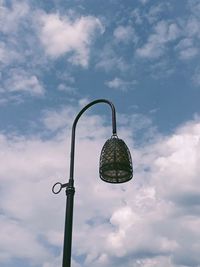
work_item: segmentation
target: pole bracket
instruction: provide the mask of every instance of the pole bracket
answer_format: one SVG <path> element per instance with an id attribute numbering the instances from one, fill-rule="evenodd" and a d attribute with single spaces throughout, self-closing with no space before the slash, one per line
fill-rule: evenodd
<path id="1" fill-rule="evenodd" d="M 55 194 L 61 193 L 59 192 L 64 188 L 68 187 L 69 183 L 61 184 L 63 183 L 58 182 L 54 184 L 52 188 L 52 192 Z"/>

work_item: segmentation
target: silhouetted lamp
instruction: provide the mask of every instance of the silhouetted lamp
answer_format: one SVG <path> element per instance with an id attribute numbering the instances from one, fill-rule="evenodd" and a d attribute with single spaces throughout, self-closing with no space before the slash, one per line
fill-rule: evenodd
<path id="1" fill-rule="evenodd" d="M 122 139 L 120 139 L 115 135 L 114 135 L 108 140 L 107 140 L 102 149 L 100 159 L 100 166 L 99 171 L 100 177 L 103 181 L 111 183 L 121 183 L 129 181 L 132 178 L 133 174 L 131 155 L 129 150 L 125 143 Z"/>
<path id="2" fill-rule="evenodd" d="M 75 119 L 73 123 L 72 130 L 71 143 L 70 166 L 70 175 L 68 183 L 62 184 L 59 182 L 55 184 L 52 189 L 53 193 L 57 194 L 64 188 L 66 188 L 67 201 L 66 206 L 65 228 L 64 237 L 63 258 L 62 267 L 71 267 L 71 254 L 72 236 L 73 214 L 74 192 L 75 194 L 74 181 L 74 165 L 75 143 L 75 136 L 76 126 L 79 119 L 84 112 L 90 107 L 98 103 L 104 103 L 108 104 L 111 108 L 112 114 L 112 132 L 113 134 L 111 138 L 107 140 L 102 149 L 100 159 L 100 166 L 99 171 L 100 177 L 103 181 L 116 184 L 117 183 L 121 183 L 129 181 L 132 178 L 133 174 L 131 155 L 128 148 L 122 139 L 117 138 L 116 123 L 116 114 L 114 105 L 110 101 L 103 99 L 99 99 L 90 103 L 83 108 L 78 114 Z"/>

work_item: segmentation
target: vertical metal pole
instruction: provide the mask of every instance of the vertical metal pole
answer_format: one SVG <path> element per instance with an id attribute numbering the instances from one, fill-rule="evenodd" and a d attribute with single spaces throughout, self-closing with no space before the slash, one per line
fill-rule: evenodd
<path id="1" fill-rule="evenodd" d="M 114 105 L 109 101 L 104 99 L 99 99 L 90 103 L 83 108 L 78 114 L 75 119 L 73 123 L 72 129 L 71 144 L 71 148 L 70 169 L 70 176 L 68 185 L 66 189 L 67 200 L 66 207 L 65 222 L 64 239 L 63 254 L 63 258 L 62 267 L 71 267 L 71 256 L 72 238 L 73 216 L 73 211 L 74 195 L 75 191 L 74 184 L 74 165 L 75 143 L 75 135 L 76 125 L 81 115 L 90 107 L 98 103 L 105 103 L 110 105 L 112 112 L 112 130 L 113 134 L 116 134 L 116 114 Z"/>
<path id="2" fill-rule="evenodd" d="M 70 176 L 67 188 L 66 189 L 66 194 L 67 198 L 65 220 L 64 242 L 63 253 L 63 260 L 62 267 L 71 267 L 71 258 L 72 238 L 73 218 L 74 195 L 75 191 L 74 182 L 73 176 L 74 178 L 74 163 L 75 143 L 75 132 L 77 120 L 75 119 L 74 124 L 73 122 L 71 141 L 71 146 L 70 165 Z"/>
<path id="3" fill-rule="evenodd" d="M 65 225 L 64 241 L 63 256 L 63 261 L 62 266 L 65 267 L 70 267 L 71 265 L 71 253 L 72 235 L 73 217 L 73 206 L 75 189 L 76 188 L 68 186 L 66 190 L 67 200 L 66 206 Z"/>

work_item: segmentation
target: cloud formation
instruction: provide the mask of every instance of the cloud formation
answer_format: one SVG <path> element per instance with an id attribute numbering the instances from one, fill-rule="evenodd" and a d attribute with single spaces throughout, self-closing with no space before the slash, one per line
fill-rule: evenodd
<path id="1" fill-rule="evenodd" d="M 116 89 L 120 91 L 126 91 L 130 89 L 133 89 L 134 84 L 135 86 L 136 81 L 131 81 L 131 82 L 120 79 L 122 78 L 115 77 L 113 80 L 106 82 L 106 85 L 110 88 Z"/>
<path id="2" fill-rule="evenodd" d="M 141 57 L 151 59 L 158 58 L 164 54 L 166 48 L 166 44 L 175 40 L 179 37 L 180 33 L 179 27 L 178 27 L 176 23 L 170 23 L 166 21 L 159 21 L 154 28 L 155 32 L 148 37 L 148 40 L 146 44 L 136 50 L 136 54 Z"/>
<path id="3" fill-rule="evenodd" d="M 76 164 L 77 190 L 75 204 L 74 233 L 73 246 L 73 258 L 78 267 L 78 258 L 83 257 L 83 266 L 121 266 L 123 261 L 128 266 L 157 266 L 162 263 L 172 267 L 185 265 L 196 266 L 200 261 L 198 250 L 199 245 L 198 212 L 198 197 L 200 193 L 198 189 L 199 158 L 198 154 L 199 146 L 200 123 L 198 118 L 179 127 L 172 135 L 162 136 L 157 133 L 151 143 L 133 148 L 132 137 L 132 117 L 125 121 L 119 116 L 121 137 L 125 136 L 133 155 L 134 171 L 134 178 L 132 182 L 119 186 L 112 186 L 101 182 L 98 178 L 98 156 L 102 146 L 110 130 L 104 126 L 104 121 L 98 115 L 85 116 L 78 126 L 77 135 L 77 156 Z M 54 131 L 59 128 L 60 133 L 55 137 L 46 141 L 38 137 L 28 138 L 14 135 L 9 137 L 1 134 L 1 168 L 0 172 L 1 182 L 1 209 L 3 213 L 1 217 L 1 228 L 4 232 L 1 239 L 0 245 L 3 249 L 0 257 L 2 264 L 13 257 L 25 258 L 41 266 L 56 266 L 60 260 L 61 255 L 55 257 L 56 263 L 48 263 L 48 259 L 53 257 L 49 245 L 59 249 L 59 254 L 61 253 L 64 217 L 64 205 L 65 199 L 62 194 L 56 198 L 50 193 L 51 185 L 61 177 L 65 178 L 68 171 L 67 162 L 69 158 L 69 148 L 70 140 L 65 136 L 70 136 L 70 128 L 68 124 L 74 112 L 73 108 L 62 112 L 44 114 L 45 125 L 55 125 L 49 130 Z M 18 241 L 23 247 L 14 251 L 12 249 Z M 13 236 L 5 234 L 13 231 L 17 234 Z M 29 244 L 30 251 L 22 248 Z M 68 113 L 67 126 L 64 121 Z M 9 157 L 9 165 L 5 163 Z M 31 260 L 37 258 L 37 262 Z M 192 235 L 192 239 L 187 238 Z"/>
<path id="4" fill-rule="evenodd" d="M 111 135 L 110 118 L 101 111 L 101 116 L 89 112 L 82 117 L 77 128 L 75 171 L 76 186 L 73 241 L 73 267 L 109 267 L 113 266 L 142 267 L 195 267 L 200 266 L 199 219 L 200 206 L 199 173 L 200 124 L 199 113 L 199 97 L 200 75 L 199 60 L 200 20 L 199 14 L 200 6 L 198 0 L 161 2 L 148 0 L 128 1 L 115 0 L 87 1 L 4 1 L 0 2 L 0 72 L 0 191 L 1 195 L 0 208 L 0 266 L 12 266 L 57 267 L 61 265 L 63 239 L 65 199 L 64 192 L 54 197 L 51 192 L 51 187 L 57 181 L 66 182 L 69 170 L 70 141 L 72 120 L 80 109 L 93 98 L 104 97 L 112 100 L 117 106 L 118 136 L 124 139 L 132 152 L 134 172 L 134 179 L 128 183 L 116 186 L 104 183 L 98 177 L 99 154 L 104 143 Z"/>
<path id="5" fill-rule="evenodd" d="M 25 71 L 22 69 L 11 69 L 6 79 L 5 80 L 4 87 L 5 89 L 3 90 L 10 92 L 26 92 L 30 94 L 30 95 L 37 96 L 43 95 L 45 90 L 44 89 L 42 85 L 36 76 L 30 73 Z"/>
<path id="6" fill-rule="evenodd" d="M 39 19 L 41 24 L 41 28 L 39 31 L 39 37 L 46 51 L 47 55 L 54 57 L 58 57 L 64 54 L 69 53 L 67 54 L 73 53 L 69 57 L 70 62 L 76 65 L 80 65 L 84 67 L 88 67 L 89 55 L 89 49 L 96 32 L 98 31 L 103 34 L 103 26 L 99 19 L 91 16 L 77 18 L 72 20 L 70 17 L 62 17 L 58 14 L 41 14 Z"/>
<path id="7" fill-rule="evenodd" d="M 113 34 L 117 41 L 117 42 L 128 43 L 133 42 L 131 43 L 136 43 L 138 39 L 138 38 L 135 33 L 134 28 L 133 28 L 130 26 L 118 26 L 114 31 L 114 33 Z"/>

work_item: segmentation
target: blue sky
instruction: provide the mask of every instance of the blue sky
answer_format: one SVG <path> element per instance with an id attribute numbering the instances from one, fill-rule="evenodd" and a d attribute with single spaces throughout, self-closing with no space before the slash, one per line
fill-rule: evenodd
<path id="1" fill-rule="evenodd" d="M 142 267 L 200 267 L 200 241 L 199 227 L 200 197 L 199 166 L 200 104 L 200 1 L 196 0 L 167 1 L 145 0 L 125 0 L 23 1 L 1 0 L 0 5 L 0 177 L 1 182 L 0 221 L 0 265 L 4 267 L 54 267 L 61 266 L 65 207 L 65 196 L 63 192 L 56 196 L 51 194 L 51 187 L 56 181 L 67 182 L 69 170 L 70 136 L 73 119 L 82 107 L 94 99 L 103 98 L 111 100 L 115 105 L 117 112 L 118 135 L 125 140 L 132 154 L 134 170 L 134 179 L 129 183 L 117 186 L 104 183 L 98 178 L 98 164 L 100 151 L 104 143 L 111 135 L 111 121 L 110 110 L 104 105 L 96 105 L 84 114 L 78 124 L 75 169 L 75 182 L 76 186 L 73 243 L 73 267 L 109 267 L 113 266 Z"/>

